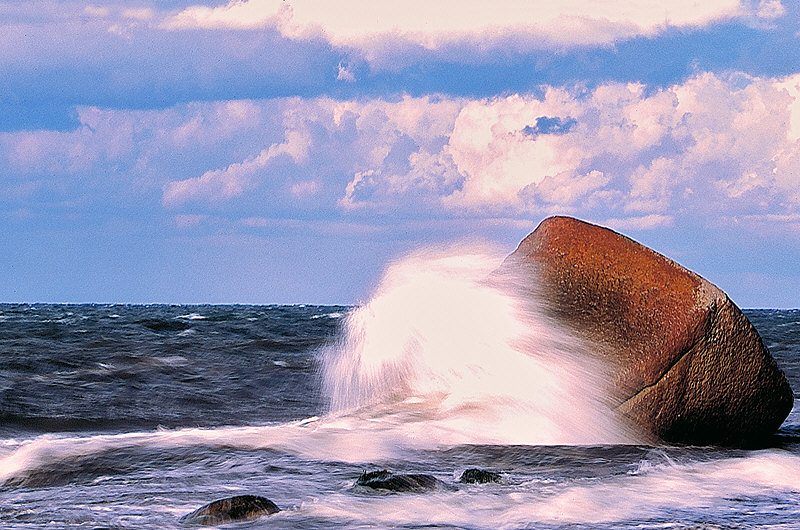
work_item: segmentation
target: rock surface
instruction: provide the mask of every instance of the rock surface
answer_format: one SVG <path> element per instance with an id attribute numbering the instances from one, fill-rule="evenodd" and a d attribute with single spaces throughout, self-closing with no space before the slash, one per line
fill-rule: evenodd
<path id="1" fill-rule="evenodd" d="M 499 473 L 491 471 L 475 468 L 471 468 L 464 471 L 460 477 L 459 482 L 464 483 L 473 484 L 477 483 L 481 484 L 490 483 L 496 483 L 501 481 L 501 477 Z"/>
<path id="2" fill-rule="evenodd" d="M 379 490 L 383 490 L 395 492 L 420 492 L 429 491 L 446 485 L 443 482 L 430 475 L 422 474 L 394 474 L 385 469 L 380 471 L 364 472 L 359 477 L 356 483 L 357 485 Z"/>
<path id="3" fill-rule="evenodd" d="M 794 401 L 791 388 L 753 326 L 734 303 L 716 286 L 658 253 L 614 231 L 568 217 L 552 217 L 543 221 L 505 261 L 500 271 L 521 279 L 523 289 L 533 290 L 551 303 L 551 310 L 558 319 L 597 344 L 599 355 L 606 359 L 615 375 L 612 382 L 618 411 L 647 432 L 663 440 L 681 443 L 746 444 L 775 431 L 790 412 Z"/>
<path id="4" fill-rule="evenodd" d="M 249 495 L 241 495 L 212 502 L 184 516 L 180 519 L 182 523 L 197 525 L 216 525 L 230 522 L 255 519 L 262 516 L 276 513 L 281 510 L 271 501 L 264 497 Z"/>

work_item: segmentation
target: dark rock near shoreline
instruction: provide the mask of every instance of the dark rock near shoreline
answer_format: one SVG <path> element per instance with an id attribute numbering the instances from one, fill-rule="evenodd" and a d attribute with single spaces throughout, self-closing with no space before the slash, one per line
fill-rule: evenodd
<path id="1" fill-rule="evenodd" d="M 264 497 L 249 495 L 241 495 L 212 502 L 180 518 L 181 523 L 197 525 L 216 525 L 231 522 L 255 519 L 264 515 L 270 515 L 281 511 L 272 501 Z"/>
<path id="2" fill-rule="evenodd" d="M 424 474 L 394 474 L 385 469 L 380 471 L 365 472 L 360 475 L 356 482 L 357 485 L 377 490 L 384 490 L 394 492 L 421 492 L 433 490 L 442 487 L 447 487 L 444 483 L 438 479 L 430 475 Z"/>
<path id="3" fill-rule="evenodd" d="M 458 481 L 462 483 L 475 484 L 496 483 L 501 481 L 501 477 L 499 473 L 476 468 L 472 468 L 464 471 Z"/>
<path id="4" fill-rule="evenodd" d="M 494 279 L 510 280 L 551 302 L 552 314 L 578 333 L 593 340 L 614 375 L 612 384 L 619 413 L 646 432 L 665 441 L 694 444 L 748 444 L 777 430 L 794 404 L 791 388 L 753 326 L 734 303 L 716 286 L 658 253 L 614 231 L 567 217 L 552 217 L 543 221 L 504 262 Z"/>

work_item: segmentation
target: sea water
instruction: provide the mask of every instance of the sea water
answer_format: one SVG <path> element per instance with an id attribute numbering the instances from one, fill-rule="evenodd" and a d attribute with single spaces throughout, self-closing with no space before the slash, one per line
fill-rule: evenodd
<path id="1" fill-rule="evenodd" d="M 357 306 L 0 305 L 0 528 L 181 528 L 180 517 L 213 500 L 242 493 L 266 496 L 283 510 L 274 516 L 227 525 L 236 528 L 800 528 L 800 413 L 797 406 L 774 438 L 761 450 L 649 445 L 615 417 L 608 395 L 606 368 L 592 360 L 592 346 L 573 336 L 548 317 L 546 302 L 520 297 L 486 280 L 499 262 L 494 256 L 463 250 L 444 253 L 421 252 L 392 264 L 369 300 Z M 800 389 L 800 310 L 746 310 L 795 390 Z M 428 473 L 453 486 L 421 494 L 381 494 L 354 485 L 361 471 L 385 468 L 398 473 Z M 463 470 L 475 467 L 501 472 L 500 484 L 464 485 L 456 482 Z"/>

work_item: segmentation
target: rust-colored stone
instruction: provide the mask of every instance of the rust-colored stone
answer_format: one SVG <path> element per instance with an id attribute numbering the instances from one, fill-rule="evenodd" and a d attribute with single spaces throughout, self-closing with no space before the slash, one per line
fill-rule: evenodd
<path id="1" fill-rule="evenodd" d="M 755 328 L 725 294 L 713 284 L 658 253 L 614 231 L 568 217 L 552 217 L 543 221 L 505 261 L 503 269 L 537 277 L 531 284 L 547 300 L 558 317 L 580 333 L 593 340 L 612 368 L 619 412 L 660 439 L 685 443 L 745 443 L 776 430 L 791 410 L 794 399 L 788 382 L 763 344 Z"/>

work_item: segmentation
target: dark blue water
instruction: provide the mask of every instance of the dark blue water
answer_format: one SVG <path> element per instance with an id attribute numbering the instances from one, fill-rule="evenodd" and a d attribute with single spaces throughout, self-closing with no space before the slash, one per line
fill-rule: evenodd
<path id="1" fill-rule="evenodd" d="M 0 528 L 180 528 L 179 517 L 216 498 L 245 493 L 267 496 L 283 509 L 280 514 L 230 526 L 237 528 L 430 528 L 800 528 L 800 416 L 797 405 L 770 448 L 752 451 L 702 447 L 656 447 L 636 444 L 562 445 L 488 443 L 476 432 L 473 444 L 460 426 L 464 415 L 443 420 L 412 395 L 388 404 L 379 412 L 330 415 L 320 372 L 325 357 L 340 336 L 349 308 L 310 306 L 157 306 L 0 304 Z M 450 485 L 466 467 L 482 467 L 502 472 L 502 484 L 460 486 L 422 495 L 376 495 L 353 485 L 364 468 L 430 473 Z M 796 391 L 800 388 L 800 311 L 746 311 Z"/>
<path id="2" fill-rule="evenodd" d="M 11 436 L 24 433 L 99 430 L 111 431 L 186 426 L 244 425 L 259 422 L 282 421 L 315 415 L 322 407 L 311 354 L 335 334 L 345 307 L 160 306 L 48 305 L 0 305 L 0 435 Z"/>

